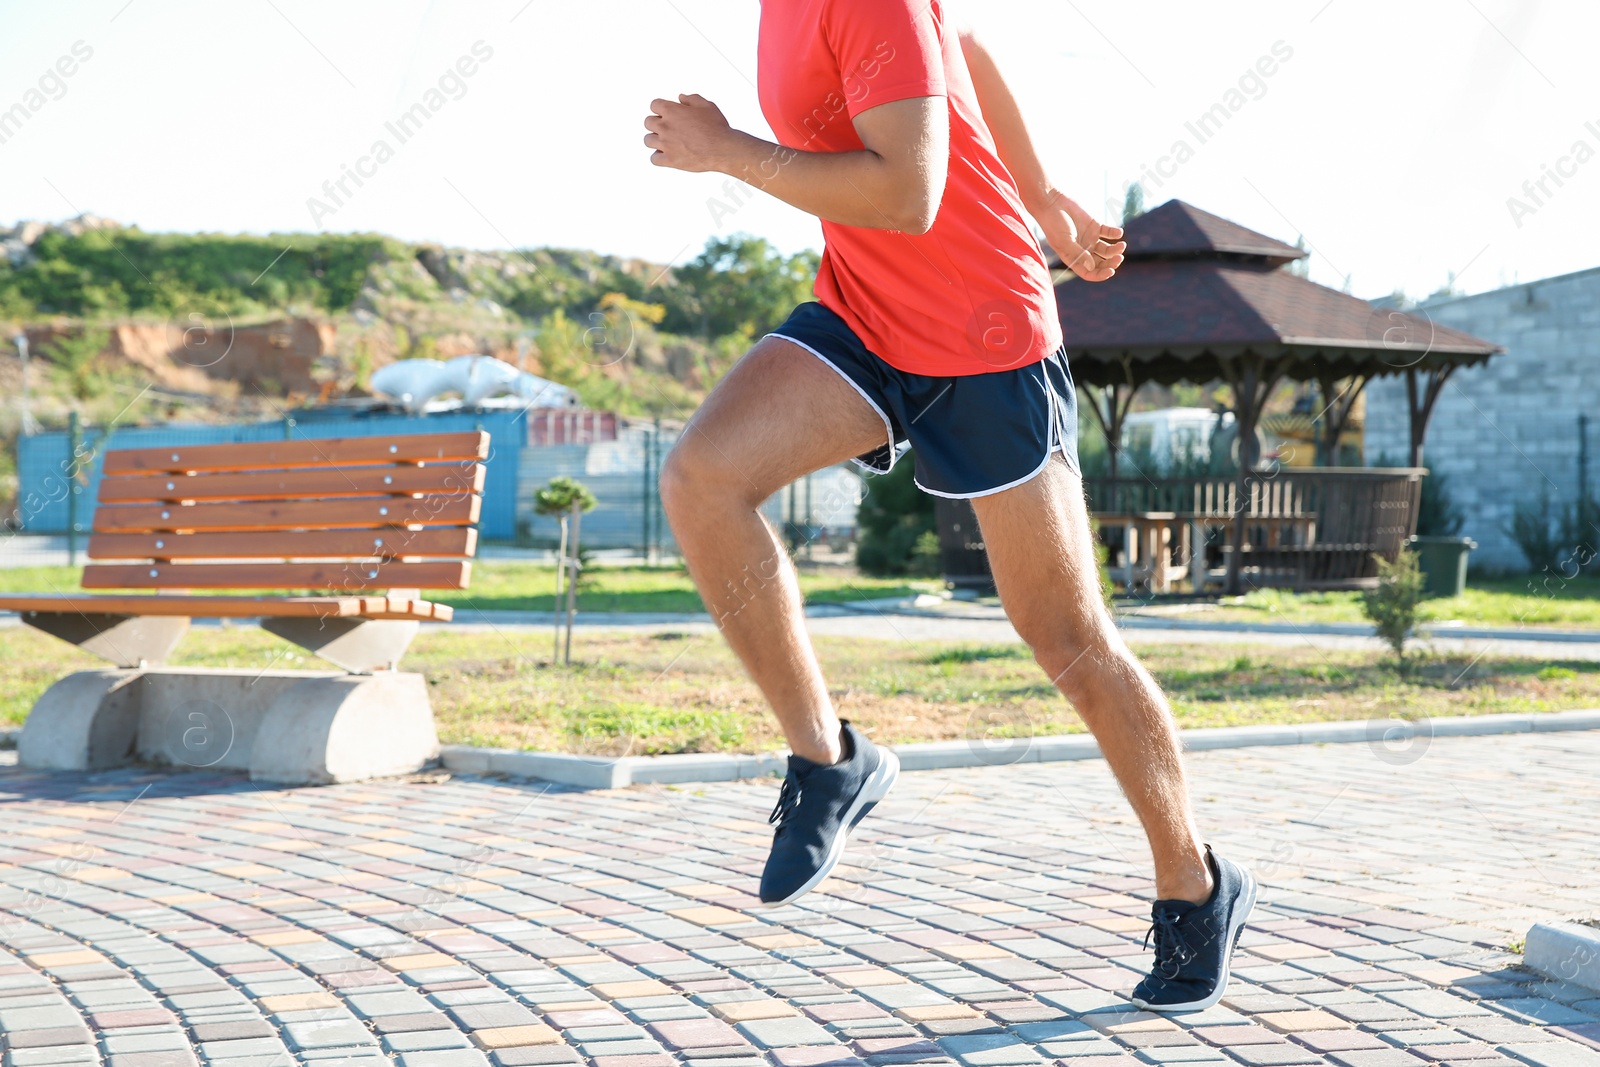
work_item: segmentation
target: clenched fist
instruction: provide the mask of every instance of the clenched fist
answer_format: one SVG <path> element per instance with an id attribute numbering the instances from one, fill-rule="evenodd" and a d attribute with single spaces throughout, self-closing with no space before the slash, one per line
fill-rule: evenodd
<path id="1" fill-rule="evenodd" d="M 718 171 L 727 169 L 729 149 L 738 134 L 732 130 L 721 110 L 712 102 L 696 94 L 679 95 L 677 102 L 663 99 L 654 100 L 644 126 L 650 131 L 644 139 L 645 146 L 654 150 L 650 160 L 654 165 L 692 172 Z"/>

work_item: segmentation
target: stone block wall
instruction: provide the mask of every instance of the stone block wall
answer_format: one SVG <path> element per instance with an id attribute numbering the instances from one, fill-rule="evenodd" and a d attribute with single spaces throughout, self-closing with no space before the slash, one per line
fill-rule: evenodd
<path id="1" fill-rule="evenodd" d="M 1452 498 L 1466 514 L 1464 533 L 1480 543 L 1473 565 L 1491 570 L 1525 570 L 1528 563 L 1508 532 L 1515 506 L 1547 492 L 1553 504 L 1570 505 L 1578 496 L 1578 414 L 1589 415 L 1589 493 L 1600 497 L 1600 268 L 1427 305 L 1413 312 L 1504 346 L 1507 352 L 1482 366 L 1457 371 L 1439 398 L 1424 446 L 1423 465 L 1448 476 Z M 1388 378 L 1372 382 L 1367 391 L 1366 459 L 1375 464 L 1384 454 L 1393 462 L 1404 462 L 1409 438 L 1404 378 Z"/>

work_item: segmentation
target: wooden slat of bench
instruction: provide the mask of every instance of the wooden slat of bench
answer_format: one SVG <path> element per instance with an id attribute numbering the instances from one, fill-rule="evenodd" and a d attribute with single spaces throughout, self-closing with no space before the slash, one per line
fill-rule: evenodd
<path id="1" fill-rule="evenodd" d="M 469 525 L 420 529 L 334 530 L 307 530 L 282 532 L 134 533 L 94 533 L 88 543 L 88 556 L 92 559 L 144 560 L 311 559 L 338 557 L 363 559 L 380 556 L 470 558 L 475 554 L 477 530 Z"/>
<path id="2" fill-rule="evenodd" d="M 463 494 L 482 491 L 486 468 L 479 462 L 466 462 L 423 466 L 367 467 L 240 472 L 192 475 L 134 475 L 102 478 L 97 499 L 109 503 L 190 500 L 198 501 L 333 498 L 404 493 Z"/>
<path id="3" fill-rule="evenodd" d="M 106 614 L 121 614 L 143 616 L 184 616 L 206 618 L 244 618 L 272 615 L 291 617 L 352 617 L 360 615 L 368 598 L 350 597 L 285 598 L 281 597 L 60 594 L 0 595 L 0 610 L 19 612 Z"/>
<path id="4" fill-rule="evenodd" d="M 105 475 L 154 472 L 225 471 L 323 467 L 381 463 L 426 463 L 488 459 L 490 435 L 481 431 L 273 441 L 230 444 L 112 450 L 104 455 L 102 469 Z"/>
<path id="5" fill-rule="evenodd" d="M 201 618 L 299 617 L 388 619 L 426 621 L 449 621 L 453 615 L 452 607 L 418 599 L 371 597 L 251 597 L 188 595 L 121 595 L 71 594 L 63 595 L 0 596 L 0 611 L 66 614 L 112 614 L 138 616 L 178 616 Z"/>
<path id="6" fill-rule="evenodd" d="M 95 508 L 94 531 L 107 533 L 184 530 L 201 531 L 245 531 L 350 528 L 377 528 L 407 525 L 460 526 L 477 523 L 482 499 L 476 495 L 456 496 L 433 496 L 417 498 L 275 501 L 181 505 L 106 505 Z"/>
<path id="7" fill-rule="evenodd" d="M 84 589 L 320 589 L 334 596 L 371 589 L 404 588 L 465 588 L 470 578 L 470 562 L 376 563 L 333 562 L 325 563 L 167 564 L 91 564 L 84 568 L 82 582 Z"/>

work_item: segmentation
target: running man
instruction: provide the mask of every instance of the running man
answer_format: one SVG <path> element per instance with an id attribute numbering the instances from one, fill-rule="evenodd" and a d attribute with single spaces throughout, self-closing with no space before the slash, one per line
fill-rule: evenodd
<path id="1" fill-rule="evenodd" d="M 663 504 L 702 598 L 780 721 L 792 753 L 773 819 L 777 829 L 759 889 L 764 903 L 788 904 L 819 884 L 839 860 L 849 831 L 895 783 L 898 760 L 837 717 L 806 629 L 797 579 L 781 541 L 756 510 L 774 492 L 810 472 L 854 458 L 870 471 L 886 472 L 909 442 L 918 486 L 933 495 L 972 500 L 1006 613 L 1037 661 L 1091 729 L 1146 833 L 1155 859 L 1154 968 L 1132 993 L 1135 1004 L 1163 1012 L 1201 1010 L 1222 998 L 1234 945 L 1256 897 L 1252 875 L 1203 845 L 1191 812 L 1176 727 L 1160 688 L 1122 641 L 1102 601 L 1076 452 L 1076 402 L 1046 261 L 1026 219 L 1032 217 L 1065 264 L 1087 283 L 1110 279 L 1123 259 L 1122 230 L 1099 222 L 1050 183 L 1008 85 L 976 36 L 947 22 L 942 0 L 762 0 L 758 63 L 760 104 L 779 144 L 732 129 L 717 105 L 695 94 L 653 101 L 645 142 L 657 166 L 730 175 L 820 219 L 826 243 L 814 295 L 737 363 L 707 397 L 662 467 Z"/>

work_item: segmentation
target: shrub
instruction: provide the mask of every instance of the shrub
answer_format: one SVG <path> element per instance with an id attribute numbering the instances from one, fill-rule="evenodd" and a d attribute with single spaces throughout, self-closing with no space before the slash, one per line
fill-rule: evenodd
<path id="1" fill-rule="evenodd" d="M 1537 499 L 1517 504 L 1507 531 L 1527 559 L 1530 567 L 1535 573 L 1550 573 L 1570 578 L 1595 565 L 1600 548 L 1600 505 L 1591 499 L 1564 506 L 1553 504 L 1547 489 L 1542 489 Z"/>
<path id="2" fill-rule="evenodd" d="M 857 564 L 864 573 L 881 577 L 904 576 L 931 565 L 937 574 L 937 538 L 933 498 L 919 490 L 914 483 L 913 466 L 909 456 L 902 458 L 888 474 L 866 478 L 867 492 L 858 512 L 859 542 L 857 548 Z"/>
<path id="3" fill-rule="evenodd" d="M 1465 522 L 1464 514 L 1451 498 L 1447 475 L 1436 472 L 1431 472 L 1422 479 L 1416 532 L 1420 536 L 1458 536 Z"/>
<path id="4" fill-rule="evenodd" d="M 1507 531 L 1527 559 L 1531 569 L 1536 572 L 1553 571 L 1560 565 L 1561 548 L 1557 517 L 1547 490 L 1542 489 L 1537 499 L 1517 504 Z"/>
<path id="5" fill-rule="evenodd" d="M 105 376 L 101 369 L 101 357 L 110 342 L 110 332 L 103 328 L 87 328 L 75 335 L 61 337 L 42 349 L 41 354 L 65 373 L 73 396 L 79 401 L 93 399 L 106 389 Z"/>
<path id="6" fill-rule="evenodd" d="M 1363 613 L 1374 625 L 1378 636 L 1389 645 L 1395 654 L 1400 673 L 1405 675 L 1410 667 L 1405 654 L 1407 640 L 1411 636 L 1420 617 L 1419 606 L 1423 598 L 1424 577 L 1420 569 L 1416 552 L 1403 548 L 1393 563 L 1375 555 L 1379 573 L 1378 586 L 1363 595 Z"/>

